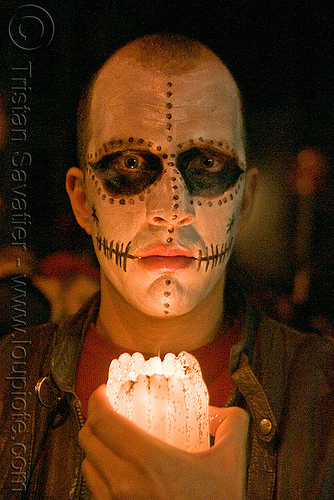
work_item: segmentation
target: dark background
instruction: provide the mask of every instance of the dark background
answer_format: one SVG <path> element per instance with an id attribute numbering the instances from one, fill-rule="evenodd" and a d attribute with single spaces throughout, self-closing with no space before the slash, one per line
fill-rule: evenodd
<path id="1" fill-rule="evenodd" d="M 67 169 L 77 163 L 75 131 L 77 101 L 90 76 L 116 48 L 139 36 L 160 31 L 177 32 L 197 39 L 212 48 L 229 67 L 236 79 L 243 95 L 248 143 L 248 162 L 250 166 L 258 166 L 263 175 L 261 212 L 252 227 L 253 237 L 245 241 L 250 253 L 244 260 L 258 274 L 265 274 L 269 282 L 284 281 L 290 271 L 289 257 L 290 239 L 286 233 L 287 223 L 292 216 L 284 202 L 288 189 L 287 177 L 298 152 L 306 146 L 318 147 L 331 166 L 333 157 L 333 18 L 330 12 L 331 2 L 311 1 L 296 2 L 254 1 L 250 0 L 220 1 L 207 0 L 187 2 L 151 1 L 46 1 L 38 0 L 37 4 L 48 11 L 55 25 L 55 34 L 51 44 L 34 51 L 25 51 L 15 46 L 8 35 L 9 22 L 23 2 L 1 2 L 1 77 L 2 99 L 10 117 L 11 69 L 32 60 L 33 71 L 28 105 L 31 109 L 27 115 L 27 140 L 23 146 L 32 155 L 33 163 L 27 170 L 27 210 L 33 218 L 27 241 L 39 257 L 55 251 L 62 244 L 61 227 L 68 223 L 65 247 L 78 245 L 75 232 L 68 218 L 69 205 L 64 187 L 64 176 Z M 2 207 L 1 242 L 7 241 L 10 236 L 9 206 L 10 200 L 9 161 L 13 144 L 7 140 L 7 146 L 2 150 L 1 165 L 3 182 L 1 187 Z M 323 198 L 330 215 L 317 229 L 326 242 L 326 253 L 333 241 L 326 226 L 332 221 L 332 174 L 329 174 Z M 32 20 L 30 30 L 37 29 Z M 270 210 L 276 202 L 274 215 Z M 86 240 L 82 237 L 81 244 L 86 245 Z"/>

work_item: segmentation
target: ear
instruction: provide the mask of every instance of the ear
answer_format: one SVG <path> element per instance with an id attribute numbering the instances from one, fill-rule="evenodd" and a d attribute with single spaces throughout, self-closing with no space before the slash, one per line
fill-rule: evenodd
<path id="1" fill-rule="evenodd" d="M 83 171 L 76 167 L 71 167 L 67 173 L 66 180 L 66 189 L 69 196 L 74 214 L 78 223 L 88 234 L 92 234 L 89 219 L 89 212 L 86 195 L 84 183 L 84 178 Z"/>
<path id="2" fill-rule="evenodd" d="M 242 228 L 247 221 L 248 221 L 251 215 L 253 209 L 254 201 L 257 189 L 258 183 L 259 172 L 257 168 L 252 168 L 246 172 L 246 179 L 244 193 L 241 207 L 240 220 L 240 224 Z"/>

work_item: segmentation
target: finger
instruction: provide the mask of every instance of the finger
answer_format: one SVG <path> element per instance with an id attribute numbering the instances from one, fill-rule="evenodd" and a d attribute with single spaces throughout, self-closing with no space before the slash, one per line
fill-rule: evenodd
<path id="1" fill-rule="evenodd" d="M 244 409 L 237 407 L 220 408 L 211 406 L 209 407 L 210 421 L 210 432 L 215 438 L 216 443 L 220 440 L 228 436 L 230 438 L 243 441 L 248 437 L 249 419 L 249 415 Z"/>
<path id="2" fill-rule="evenodd" d="M 216 432 L 223 419 L 222 412 L 223 408 L 212 406 L 210 404 L 209 409 L 209 430 L 211 435 L 214 436 L 216 435 Z"/>
<path id="3" fill-rule="evenodd" d="M 78 434 L 79 443 L 85 453 L 86 459 L 105 481 L 109 481 L 112 482 L 114 477 L 116 477 L 120 475 L 125 468 L 124 461 L 119 457 L 103 442 L 91 430 L 89 425 L 85 424 Z"/>
<path id="4" fill-rule="evenodd" d="M 155 493 L 156 485 L 152 480 L 152 475 L 135 464 L 126 461 L 116 455 L 111 451 L 90 431 L 89 427 L 85 425 L 80 432 L 79 440 L 83 448 L 86 452 L 86 456 L 82 468 L 85 479 L 89 488 L 98 500 L 118 499 L 149 498 L 156 498 Z"/>
<path id="5" fill-rule="evenodd" d="M 89 400 L 88 413 L 86 424 L 94 434 L 112 450 L 116 455 L 127 460 L 134 459 L 143 463 L 153 457 L 153 455 L 163 449 L 169 446 L 152 436 L 140 428 L 123 416 L 114 411 L 110 404 L 106 395 L 105 385 L 102 385 L 93 393 Z"/>
<path id="6" fill-rule="evenodd" d="M 95 500 L 107 500 L 112 498 L 110 494 L 107 486 L 105 482 L 101 477 L 99 473 L 89 461 L 86 457 L 83 462 L 81 467 L 84 479 L 92 495 Z"/>
<path id="7" fill-rule="evenodd" d="M 92 433 L 89 427 L 86 423 L 79 433 L 79 441 L 86 454 L 84 462 L 85 472 L 87 475 L 87 483 L 90 488 L 98 489 L 99 485 L 104 484 L 102 490 L 105 495 L 107 491 L 110 496 L 105 497 L 101 496 L 101 499 L 118 498 L 118 493 L 123 492 L 130 491 L 134 484 L 136 485 L 141 478 L 141 472 L 136 466 L 131 463 L 125 461 L 114 453 L 96 436 Z"/>

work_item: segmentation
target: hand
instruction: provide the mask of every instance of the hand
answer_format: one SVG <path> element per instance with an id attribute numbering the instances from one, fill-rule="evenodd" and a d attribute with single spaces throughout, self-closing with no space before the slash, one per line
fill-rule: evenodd
<path id="1" fill-rule="evenodd" d="M 113 410 L 109 402 L 103 384 L 92 394 L 89 404 L 87 421 L 79 434 L 79 441 L 86 454 L 82 467 L 84 477 L 95 499 L 99 500 L 120 499 L 138 500 L 142 499 L 159 500 L 179 500 L 183 499 L 200 500 L 207 499 L 242 500 L 246 498 L 245 488 L 246 480 L 246 449 L 249 419 L 245 411 L 236 407 L 222 409 L 211 407 L 212 419 L 211 424 L 212 432 L 216 437 L 216 444 L 207 451 L 196 453 L 188 453 L 167 444 L 153 437 Z"/>

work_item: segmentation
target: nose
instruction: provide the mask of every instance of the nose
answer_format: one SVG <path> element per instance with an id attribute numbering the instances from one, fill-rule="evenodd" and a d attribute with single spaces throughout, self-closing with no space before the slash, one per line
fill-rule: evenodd
<path id="1" fill-rule="evenodd" d="M 146 200 L 147 218 L 149 224 L 156 226 L 167 226 L 180 227 L 191 224 L 194 221 L 195 213 L 194 207 L 191 203 L 191 199 L 187 188 L 180 173 L 176 170 L 164 172 L 162 177 L 155 185 L 151 186 L 150 192 L 147 196 Z"/>

